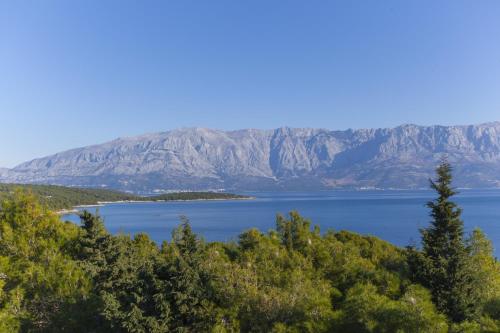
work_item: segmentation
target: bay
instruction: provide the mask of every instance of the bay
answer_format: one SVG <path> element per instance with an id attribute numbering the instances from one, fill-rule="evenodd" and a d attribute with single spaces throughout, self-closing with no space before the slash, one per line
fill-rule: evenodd
<path id="1" fill-rule="evenodd" d="M 252 228 L 256 228 L 264 232 L 275 227 L 275 218 L 277 213 L 286 214 L 293 210 L 310 219 L 313 225 L 319 225 L 323 233 L 327 229 L 352 231 L 367 235 L 373 235 L 400 246 L 418 243 L 420 240 L 419 229 L 429 225 L 429 210 L 424 204 L 435 197 L 435 192 L 424 190 L 371 190 L 367 191 L 278 192 L 248 192 L 238 193 L 254 196 L 253 200 L 159 202 L 129 203 L 119 203 L 107 204 L 98 208 L 108 230 L 112 233 L 124 233 L 133 235 L 142 232 L 146 233 L 157 243 L 170 239 L 173 229 L 179 225 L 179 217 L 183 215 L 189 218 L 194 231 L 201 235 L 206 241 L 234 241 L 242 231 Z M 500 190 L 461 190 L 454 200 L 463 208 L 463 217 L 466 232 L 470 232 L 478 226 L 485 232 L 496 248 L 500 248 Z M 64 215 L 63 219 L 79 223 L 77 215 Z M 96 208 L 85 208 L 93 213 Z M 494 252 L 499 255 L 499 251 Z"/>

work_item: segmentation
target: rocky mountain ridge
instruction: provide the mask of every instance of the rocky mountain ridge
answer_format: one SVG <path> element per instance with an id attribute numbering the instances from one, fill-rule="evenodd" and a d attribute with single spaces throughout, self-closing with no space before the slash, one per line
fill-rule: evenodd
<path id="1" fill-rule="evenodd" d="M 23 163 L 10 170 L 0 170 L 0 182 L 35 183 L 103 187 L 140 192 L 175 189 L 280 190 L 345 188 L 425 188 L 434 168 L 445 155 L 455 167 L 456 185 L 463 187 L 500 187 L 500 121 L 478 125 L 460 126 L 428 126 L 404 125 L 393 128 L 334 131 L 325 129 L 280 128 L 272 130 L 261 130 L 251 129 L 232 131 L 224 131 L 201 128 L 180 129 L 128 138 L 121 138 L 102 144 L 74 149 Z"/>

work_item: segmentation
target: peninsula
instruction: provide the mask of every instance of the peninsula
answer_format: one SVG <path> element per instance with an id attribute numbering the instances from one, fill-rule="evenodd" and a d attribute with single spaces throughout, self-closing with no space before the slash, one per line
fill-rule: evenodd
<path id="1" fill-rule="evenodd" d="M 77 206 L 87 206 L 118 202 L 145 202 L 207 200 L 232 200 L 251 199 L 253 197 L 223 192 L 183 192 L 167 193 L 151 196 L 144 196 L 105 189 L 85 188 L 70 187 L 51 185 L 0 184 L 0 201 L 7 199 L 18 190 L 30 191 L 37 196 L 40 201 L 52 210 L 66 212 L 70 211 Z"/>

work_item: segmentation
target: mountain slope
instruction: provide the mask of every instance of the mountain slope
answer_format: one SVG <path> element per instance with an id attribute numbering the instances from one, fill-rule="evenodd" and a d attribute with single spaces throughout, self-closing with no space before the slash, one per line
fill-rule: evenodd
<path id="1" fill-rule="evenodd" d="M 322 129 L 293 129 L 221 131 L 201 128 L 183 129 L 129 138 L 122 138 L 102 144 L 67 151 L 24 163 L 0 175 L 1 181 L 89 186 L 105 186 L 118 189 L 149 192 L 158 189 L 195 189 L 220 188 L 244 190 L 259 189 L 318 189 L 340 187 L 387 187 L 406 188 L 425 187 L 437 162 L 445 155 L 455 167 L 457 186 L 478 187 L 500 187 L 500 122 L 486 124 L 466 126 L 427 126 L 405 125 L 390 129 L 368 129 L 337 131 Z"/>

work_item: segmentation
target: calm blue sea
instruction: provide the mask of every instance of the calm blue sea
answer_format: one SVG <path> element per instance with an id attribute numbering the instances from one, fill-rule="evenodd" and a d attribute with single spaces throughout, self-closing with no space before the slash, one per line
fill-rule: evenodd
<path id="1" fill-rule="evenodd" d="M 436 195 L 431 191 L 397 190 L 393 191 L 332 191 L 310 192 L 246 192 L 241 194 L 256 196 L 255 200 L 142 203 L 109 204 L 99 208 L 109 232 L 133 234 L 144 232 L 157 242 L 170 239 L 172 231 L 179 223 L 179 215 L 185 215 L 190 219 L 193 229 L 208 241 L 222 241 L 235 240 L 242 231 L 254 227 L 264 231 L 275 227 L 275 217 L 278 212 L 284 214 L 295 209 L 321 227 L 322 232 L 328 229 L 353 231 L 363 234 L 374 235 L 401 246 L 419 242 L 420 238 L 418 229 L 427 226 L 429 222 L 428 211 L 425 203 Z M 463 208 L 463 217 L 467 233 L 478 227 L 484 230 L 496 248 L 500 248 L 500 190 L 461 190 L 460 194 L 455 197 L 455 201 Z M 63 218 L 78 223 L 79 219 L 76 215 L 67 215 Z M 92 212 L 97 208 L 86 208 Z M 500 255 L 500 251 L 496 250 L 496 256 Z"/>

